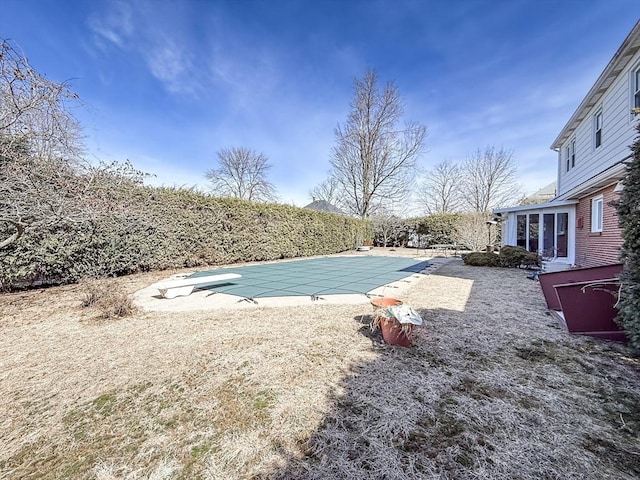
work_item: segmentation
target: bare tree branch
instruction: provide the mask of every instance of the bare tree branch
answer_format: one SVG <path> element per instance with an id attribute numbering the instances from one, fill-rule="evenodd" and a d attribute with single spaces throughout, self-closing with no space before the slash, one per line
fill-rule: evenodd
<path id="1" fill-rule="evenodd" d="M 253 201 L 273 201 L 277 199 L 276 190 L 273 184 L 267 180 L 267 173 L 271 166 L 268 162 L 268 158 L 263 154 L 244 147 L 223 148 L 217 153 L 218 159 L 218 167 L 207 171 L 204 176 L 211 182 L 211 188 L 214 194 L 221 196 L 233 197 Z"/>
<path id="2" fill-rule="evenodd" d="M 100 212 L 118 215 L 113 198 L 121 189 L 142 182 L 142 173 L 134 170 L 130 163 L 92 165 L 85 161 L 81 126 L 70 110 L 79 101 L 77 95 L 70 91 L 66 83 L 59 84 L 51 81 L 32 68 L 27 59 L 5 40 L 0 47 L 0 215 L 1 221 L 0 232 L 7 237 L 0 240 L 0 248 L 8 247 L 23 235 L 35 229 L 53 227 L 60 224 L 86 221 Z M 14 228 L 7 229 L 7 224 Z"/>
<path id="3" fill-rule="evenodd" d="M 460 211 L 462 203 L 460 187 L 463 178 L 462 171 L 459 165 L 449 160 L 445 160 L 435 166 L 432 170 L 428 171 L 425 179 L 420 190 L 420 197 L 419 202 L 424 208 L 427 214 L 454 213 Z"/>
<path id="4" fill-rule="evenodd" d="M 0 223 L 8 223 L 13 226 L 15 230 L 14 233 L 7 238 L 0 242 L 0 249 L 1 249 L 17 240 L 24 232 L 26 228 L 26 224 L 14 220 L 9 218 L 0 218 Z"/>
<path id="5" fill-rule="evenodd" d="M 497 150 L 492 146 L 487 146 L 484 151 L 478 150 L 473 154 L 467 157 L 463 165 L 464 174 L 461 186 L 461 193 L 467 207 L 476 212 L 487 212 L 495 208 L 516 204 L 522 196 L 520 187 L 517 182 L 517 170 L 512 151 L 503 149 Z"/>
<path id="6" fill-rule="evenodd" d="M 336 143 L 332 152 L 332 175 L 341 185 L 346 205 L 352 212 L 362 217 L 366 217 L 375 212 L 376 208 L 384 202 L 390 200 L 400 201 L 407 196 L 415 176 L 416 159 L 421 153 L 427 128 L 415 122 L 408 122 L 403 128 L 399 128 L 398 124 L 404 112 L 399 92 L 393 83 L 388 83 L 381 92 L 377 84 L 377 75 L 375 71 L 368 71 L 363 80 L 355 80 L 355 91 L 347 121 L 335 129 Z"/>
<path id="7" fill-rule="evenodd" d="M 341 188 L 341 184 L 335 177 L 329 176 L 329 177 L 310 190 L 309 195 L 312 199 L 319 199 L 324 200 L 335 206 L 343 206 L 344 202 L 344 194 Z"/>

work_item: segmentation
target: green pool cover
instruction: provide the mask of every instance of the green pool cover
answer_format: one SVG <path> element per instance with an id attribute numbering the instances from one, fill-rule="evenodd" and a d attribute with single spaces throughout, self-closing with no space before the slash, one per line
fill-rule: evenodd
<path id="1" fill-rule="evenodd" d="M 209 289 L 216 292 L 229 294 L 251 299 L 257 298 L 287 296 L 316 296 L 336 294 L 364 294 L 380 286 L 403 279 L 428 267 L 430 263 L 407 258 L 375 256 L 363 256 L 359 257 L 333 257 L 308 259 L 275 263 L 226 268 L 194 273 L 189 277 L 194 277 L 226 273 L 237 273 L 243 276 L 228 283 L 199 287 Z"/>

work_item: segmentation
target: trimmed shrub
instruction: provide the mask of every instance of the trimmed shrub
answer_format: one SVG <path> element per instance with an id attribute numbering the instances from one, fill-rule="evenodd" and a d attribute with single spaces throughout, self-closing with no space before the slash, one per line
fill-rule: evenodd
<path id="1" fill-rule="evenodd" d="M 407 225 L 416 225 L 416 231 L 421 237 L 423 236 L 427 239 L 429 244 L 451 244 L 457 241 L 456 229 L 461 218 L 461 214 L 451 213 L 441 213 L 407 220 Z"/>
<path id="2" fill-rule="evenodd" d="M 118 193 L 119 210 L 79 224 L 66 224 L 27 233 L 0 253 L 0 289 L 12 289 L 37 284 L 57 284 L 74 282 L 83 277 L 111 277 L 142 271 L 321 255 L 340 252 L 356 247 L 356 239 L 373 240 L 371 221 L 278 204 L 262 204 L 236 199 L 214 197 L 195 191 L 177 188 L 138 187 Z"/>
<path id="3" fill-rule="evenodd" d="M 515 246 L 503 246 L 500 250 L 499 254 L 482 252 L 473 252 L 462 256 L 465 264 L 475 266 L 486 266 L 510 268 L 539 266 L 539 259 L 538 255 L 521 247 Z"/>
<path id="4" fill-rule="evenodd" d="M 540 266 L 540 258 L 536 253 L 527 251 L 525 248 L 517 246 L 502 246 L 499 252 L 500 266 L 510 268 Z"/>
<path id="5" fill-rule="evenodd" d="M 499 255 L 493 253 L 479 252 L 472 252 L 467 254 L 463 255 L 463 260 L 466 265 L 477 266 L 483 266 L 496 267 L 501 266 Z"/>

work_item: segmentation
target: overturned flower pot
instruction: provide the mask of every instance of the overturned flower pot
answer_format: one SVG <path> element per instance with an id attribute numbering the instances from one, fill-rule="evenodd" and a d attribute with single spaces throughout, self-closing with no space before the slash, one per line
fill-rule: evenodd
<path id="1" fill-rule="evenodd" d="M 374 329 L 380 326 L 385 343 L 392 345 L 397 345 L 407 347 L 411 345 L 414 326 L 422 324 L 422 317 L 414 310 L 410 307 L 405 305 L 392 305 L 383 309 L 381 308 L 377 309 L 372 323 L 371 328 Z"/>
<path id="2" fill-rule="evenodd" d="M 375 311 L 379 309 L 384 309 L 391 306 L 398 306 L 404 303 L 400 300 L 395 298 L 389 297 L 377 297 L 379 298 L 374 298 L 369 301 L 373 306 Z"/>

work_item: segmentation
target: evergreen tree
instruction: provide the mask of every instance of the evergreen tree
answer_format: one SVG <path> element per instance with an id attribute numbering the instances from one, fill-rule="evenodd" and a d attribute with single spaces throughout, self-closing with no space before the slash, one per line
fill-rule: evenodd
<path id="1" fill-rule="evenodd" d="M 616 205 L 622 231 L 623 240 L 622 259 L 624 266 L 622 277 L 621 298 L 618 306 L 619 311 L 617 320 L 626 331 L 632 346 L 640 349 L 640 121 L 636 128 L 639 133 L 631 147 L 632 157 L 627 166 L 623 190 L 619 201 Z"/>

